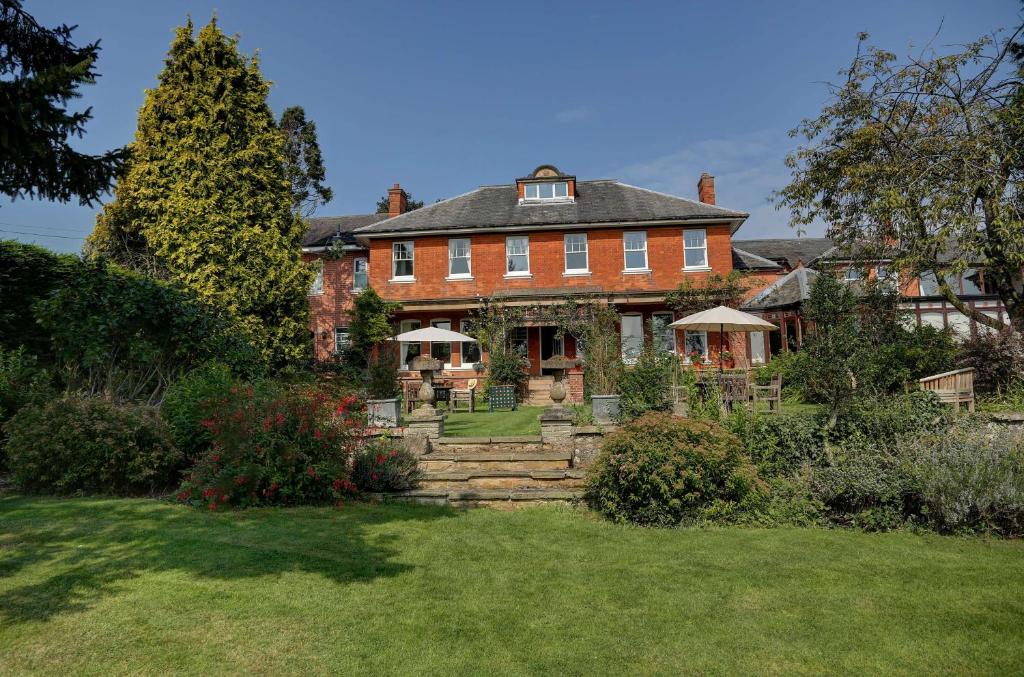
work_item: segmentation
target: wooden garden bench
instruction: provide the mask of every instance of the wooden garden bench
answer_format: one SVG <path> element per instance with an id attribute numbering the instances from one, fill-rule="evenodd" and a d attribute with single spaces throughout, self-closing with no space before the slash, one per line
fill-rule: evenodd
<path id="1" fill-rule="evenodd" d="M 961 404 L 966 404 L 969 412 L 975 412 L 974 376 L 975 368 L 965 368 L 930 376 L 919 379 L 919 383 L 922 390 L 934 392 L 942 402 L 953 405 L 959 411 Z"/>

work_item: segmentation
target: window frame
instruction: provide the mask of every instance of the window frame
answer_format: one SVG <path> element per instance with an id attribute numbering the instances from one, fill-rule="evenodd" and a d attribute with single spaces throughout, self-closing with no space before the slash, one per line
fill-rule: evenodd
<path id="1" fill-rule="evenodd" d="M 643 314 L 638 312 L 629 312 L 620 314 L 620 354 L 622 357 L 622 362 L 627 365 L 636 364 L 644 350 L 645 338 Z M 635 355 L 627 354 L 627 336 L 625 332 L 626 325 L 625 318 L 635 318 L 639 320 L 639 336 L 629 335 L 631 339 L 639 339 L 639 344 L 638 349 Z"/>
<path id="2" fill-rule="evenodd" d="M 465 237 L 460 238 L 448 238 L 448 274 L 446 279 L 450 280 L 467 279 L 472 279 L 472 247 L 471 238 Z M 452 273 L 452 263 L 456 258 L 460 259 L 465 258 L 466 262 L 467 272 L 463 273 Z M 466 242 L 466 255 L 463 257 L 453 257 L 453 243 Z"/>
<path id="3" fill-rule="evenodd" d="M 563 260 L 564 268 L 563 275 L 583 275 L 590 274 L 589 263 L 589 240 L 587 232 L 581 233 L 566 233 L 563 237 Z M 570 253 L 575 254 L 583 253 L 585 260 L 585 264 L 584 268 L 577 268 L 569 269 L 568 262 Z M 583 250 L 570 252 L 568 249 L 570 238 L 583 237 Z"/>
<path id="4" fill-rule="evenodd" d="M 506 277 L 528 277 L 532 275 L 530 267 L 530 241 L 528 235 L 511 235 L 506 237 L 505 245 Z M 526 271 L 509 271 L 509 262 L 512 255 L 509 254 L 509 242 L 512 240 L 522 240 L 526 243 L 525 254 L 515 254 L 515 256 L 525 256 L 526 260 Z"/>
<path id="5" fill-rule="evenodd" d="M 352 269 L 353 273 L 352 291 L 361 291 L 366 289 L 369 285 L 369 276 L 368 257 L 357 257 L 353 259 Z M 361 261 L 365 269 L 362 272 L 365 278 L 363 286 L 358 286 L 357 282 L 359 274 L 359 270 L 358 269 Z"/>
<path id="6" fill-rule="evenodd" d="M 659 338 L 656 332 L 655 319 L 660 316 L 669 318 L 668 323 L 663 326 L 663 330 L 669 333 L 671 340 L 671 344 L 670 348 L 666 347 L 663 351 L 669 354 L 676 354 L 677 348 L 676 329 L 670 326 L 675 320 L 675 313 L 671 311 L 656 311 L 651 313 L 652 323 L 652 337 L 655 347 L 658 347 Z"/>
<path id="7" fill-rule="evenodd" d="M 624 272 L 650 272 L 648 252 L 648 242 L 647 231 L 643 230 L 632 230 L 623 232 L 623 252 Z M 643 241 L 643 249 L 627 249 L 627 237 L 630 235 L 638 235 L 642 235 Z M 631 252 L 643 252 L 643 267 L 630 267 L 628 254 Z"/>
<path id="8" fill-rule="evenodd" d="M 412 240 L 404 240 L 392 242 L 392 274 L 391 281 L 415 281 L 415 242 Z M 398 261 L 409 261 L 411 270 L 410 275 L 397 275 Z M 400 259 L 396 258 L 397 248 L 401 245 L 408 245 L 410 257 L 407 259 Z"/>
<path id="9" fill-rule="evenodd" d="M 335 326 L 334 331 L 334 354 L 339 355 L 346 348 L 351 346 L 351 342 L 350 329 L 348 325 L 341 326 Z M 344 346 L 339 346 L 339 334 L 343 334 L 346 338 L 344 342 Z"/>
<path id="10" fill-rule="evenodd" d="M 707 235 L 707 228 L 694 228 L 692 229 L 683 229 L 683 270 L 700 271 L 711 270 L 709 263 L 709 259 Z M 687 262 L 687 251 L 703 251 L 703 264 L 690 266 Z M 687 233 L 701 233 L 703 244 L 701 247 L 691 247 L 687 245 Z"/>
<path id="11" fill-rule="evenodd" d="M 317 273 L 313 281 L 307 294 L 309 296 L 322 296 L 324 293 L 324 266 L 322 261 L 319 262 Z"/>
<path id="12" fill-rule="evenodd" d="M 466 342 L 464 341 L 460 343 L 460 363 L 463 368 L 472 367 L 472 365 L 478 362 L 482 362 L 482 353 L 479 342 Z M 458 321 L 459 327 L 459 332 L 468 335 L 468 331 L 471 331 L 472 321 L 464 318 Z M 477 353 L 477 359 L 467 362 L 466 353 L 466 345 L 476 349 Z"/>
<path id="13" fill-rule="evenodd" d="M 407 347 L 413 345 L 417 346 L 418 353 L 412 357 L 422 354 L 422 342 L 400 342 L 399 357 L 401 370 L 405 371 L 409 371 L 409 357 L 406 353 Z M 418 319 L 406 319 L 400 321 L 399 326 L 400 333 L 416 330 L 422 327 L 422 321 Z"/>
<path id="14" fill-rule="evenodd" d="M 688 364 L 692 363 L 689 356 L 689 337 L 692 335 L 698 335 L 702 336 L 702 340 L 703 350 L 701 358 L 703 363 L 707 363 L 709 360 L 708 332 L 704 330 L 684 330 L 684 363 Z"/>
<path id="15" fill-rule="evenodd" d="M 448 360 L 443 362 L 443 368 L 450 369 L 453 367 L 454 344 L 451 342 L 445 342 L 430 342 L 431 347 L 430 356 L 435 359 L 442 359 L 434 357 L 434 345 L 448 345 Z M 448 323 L 447 329 L 452 331 L 453 322 L 450 318 L 444 317 L 432 318 L 429 320 L 430 327 L 437 327 L 437 323 Z"/>
<path id="16" fill-rule="evenodd" d="M 568 181 L 533 181 L 524 184 L 524 190 L 523 201 L 532 203 L 536 202 L 567 201 L 571 199 L 568 194 Z M 542 185 L 547 186 L 551 186 L 551 197 L 541 197 L 539 187 Z M 558 196 L 556 188 L 559 185 L 564 186 L 564 195 Z M 531 188 L 535 189 L 536 195 L 530 196 Z"/>

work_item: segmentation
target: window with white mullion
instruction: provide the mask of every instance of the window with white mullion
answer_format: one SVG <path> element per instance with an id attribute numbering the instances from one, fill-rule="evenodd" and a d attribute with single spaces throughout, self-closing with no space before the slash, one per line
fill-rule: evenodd
<path id="1" fill-rule="evenodd" d="M 587 236 L 584 232 L 583 233 L 567 234 L 564 238 L 565 262 L 565 273 L 582 272 L 589 272 L 588 263 Z"/>
<path id="2" fill-rule="evenodd" d="M 506 239 L 506 275 L 528 275 L 530 272 L 529 253 L 529 240 L 527 236 L 511 236 Z"/>
<path id="3" fill-rule="evenodd" d="M 706 233 L 705 229 L 689 229 L 683 231 L 684 245 L 684 268 L 708 268 Z"/>
<path id="4" fill-rule="evenodd" d="M 393 278 L 398 279 L 412 279 L 414 275 L 414 244 L 410 241 L 393 243 Z"/>
<path id="5" fill-rule="evenodd" d="M 625 270 L 648 270 L 647 247 L 647 236 L 645 231 L 628 231 L 623 234 L 624 260 Z"/>
<path id="6" fill-rule="evenodd" d="M 470 241 L 467 237 L 458 239 L 451 239 L 448 241 L 449 247 L 449 277 L 470 277 L 471 273 L 471 256 Z"/>
<path id="7" fill-rule="evenodd" d="M 365 258 L 355 258 L 353 264 L 353 290 L 362 290 L 366 288 L 368 284 L 368 260 Z"/>
<path id="8" fill-rule="evenodd" d="M 531 201 L 536 200 L 564 200 L 568 198 L 568 193 L 567 182 L 538 182 L 525 184 L 524 189 L 524 198 Z"/>

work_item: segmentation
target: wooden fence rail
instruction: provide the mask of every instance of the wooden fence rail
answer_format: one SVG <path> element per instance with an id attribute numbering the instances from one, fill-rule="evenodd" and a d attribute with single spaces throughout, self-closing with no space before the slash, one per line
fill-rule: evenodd
<path id="1" fill-rule="evenodd" d="M 975 408 L 974 381 L 974 368 L 966 368 L 930 376 L 919 379 L 921 389 L 934 392 L 942 402 L 953 405 L 959 410 L 962 403 L 967 404 L 968 412 L 974 412 Z"/>

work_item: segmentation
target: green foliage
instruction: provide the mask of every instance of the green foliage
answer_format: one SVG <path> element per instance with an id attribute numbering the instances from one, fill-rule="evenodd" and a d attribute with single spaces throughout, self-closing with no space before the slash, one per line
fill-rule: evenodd
<path id="1" fill-rule="evenodd" d="M 71 390 L 103 395 L 116 401 L 147 400 L 151 403 L 159 402 L 166 387 L 194 365 L 213 359 L 221 360 L 244 374 L 259 366 L 253 348 L 230 322 L 215 309 L 168 284 L 97 261 L 80 266 L 74 282 L 63 287 L 50 297 L 37 303 L 35 309 L 41 327 L 51 336 L 55 358 L 66 384 Z"/>
<path id="2" fill-rule="evenodd" d="M 813 417 L 802 414 L 756 415 L 748 414 L 744 409 L 737 409 L 725 424 L 729 430 L 738 436 L 762 477 L 781 477 L 793 475 L 806 464 L 817 462 L 823 453 L 825 435 L 820 421 Z"/>
<path id="3" fill-rule="evenodd" d="M 664 526 L 690 522 L 715 514 L 731 512 L 731 508 L 762 487 L 755 469 L 743 452 L 741 443 L 736 437 L 716 424 L 672 417 L 663 413 L 650 413 L 625 425 L 607 437 L 587 480 L 587 498 L 593 507 L 615 521 Z"/>
<path id="4" fill-rule="evenodd" d="M 378 439 L 369 443 L 355 455 L 352 474 L 352 481 L 360 492 L 389 492 L 406 491 L 414 488 L 416 482 L 420 475 L 417 456 L 404 447 L 386 439 Z"/>
<path id="5" fill-rule="evenodd" d="M 620 412 L 624 420 L 639 418 L 650 411 L 666 411 L 671 408 L 669 394 L 674 356 L 658 349 L 650 343 L 646 343 L 636 363 L 625 370 L 621 380 Z"/>
<path id="6" fill-rule="evenodd" d="M 80 97 L 80 87 L 94 83 L 98 76 L 95 67 L 100 49 L 98 41 L 79 47 L 72 40 L 73 27 L 62 25 L 52 29 L 43 27 L 23 9 L 20 0 L 6 0 L 0 5 L 0 113 L 0 192 L 13 199 L 22 196 L 67 202 L 76 196 L 81 204 L 90 205 L 109 189 L 125 158 L 124 148 L 97 155 L 78 153 L 68 144 L 69 138 L 84 135 L 85 124 L 92 118 L 91 108 L 76 113 L 69 110 L 69 102 Z"/>
<path id="7" fill-rule="evenodd" d="M 988 430 L 976 425 L 961 424 L 940 433 L 926 433 L 913 440 L 906 451 L 913 461 L 928 519 L 941 531 L 992 531 L 1008 536 L 1024 535 L 1024 440 L 1019 433 L 1006 429 Z"/>
<path id="8" fill-rule="evenodd" d="M 170 426 L 176 446 L 189 460 L 195 460 L 209 447 L 213 440 L 208 427 L 202 425 L 202 421 L 208 416 L 211 403 L 227 396 L 233 387 L 238 388 L 239 384 L 226 365 L 216 362 L 211 362 L 202 365 L 173 382 L 167 389 L 161 409 L 161 416 Z"/>
<path id="9" fill-rule="evenodd" d="M 987 36 L 947 54 L 936 54 L 930 47 L 903 60 L 887 50 L 859 46 L 851 65 L 841 71 L 842 82 L 829 86 L 832 96 L 818 117 L 806 120 L 790 133 L 808 142 L 786 157 L 793 181 L 775 196 L 779 206 L 791 209 L 793 225 L 821 222 L 831 224 L 827 234 L 837 245 L 868 261 L 892 259 L 894 268 L 912 275 L 934 270 L 945 300 L 987 326 L 1001 326 L 1002 322 L 965 305 L 945 280 L 984 259 L 986 285 L 998 293 L 1018 329 L 1024 328 L 1024 280 L 1024 203 L 1020 199 L 1020 171 L 1024 164 L 1024 95 L 1018 69 L 1009 68 L 1006 44 L 1020 39 L 1020 27 L 999 44 Z M 935 171 L 940 167 L 957 167 L 957 171 Z"/>
<path id="10" fill-rule="evenodd" d="M 49 334 L 39 326 L 32 311 L 32 306 L 36 301 L 46 298 L 62 286 L 76 280 L 82 266 L 81 261 L 76 256 L 55 254 L 39 246 L 0 239 L 0 327 L 0 346 L 13 350 L 22 345 L 31 353 L 42 358 L 49 357 L 51 345 Z"/>
<path id="11" fill-rule="evenodd" d="M 359 355 L 369 356 L 374 350 L 394 334 L 394 314 L 402 308 L 400 303 L 384 301 L 370 286 L 354 297 L 349 331 L 352 351 Z"/>
<path id="12" fill-rule="evenodd" d="M 248 387 L 239 387 L 208 403 L 209 415 L 201 422 L 209 431 L 212 443 L 195 463 L 182 484 L 177 496 L 179 501 L 211 510 L 269 504 L 300 504 L 336 502 L 353 493 L 354 488 L 349 479 L 351 460 L 362 442 L 364 426 L 361 415 L 355 410 L 356 398 L 352 396 L 338 399 L 316 389 L 297 387 L 282 387 L 264 392 Z"/>
<path id="13" fill-rule="evenodd" d="M 611 306 L 595 306 L 592 311 L 589 320 L 580 330 L 577 337 L 578 345 L 583 345 L 585 356 L 585 366 L 584 371 L 585 389 L 589 395 L 610 395 L 619 393 L 624 367 L 621 357 L 621 340 L 616 324 L 619 320 L 619 316 Z"/>
<path id="14" fill-rule="evenodd" d="M 258 62 L 239 54 L 236 38 L 227 37 L 213 20 L 194 36 L 191 22 L 178 29 L 156 87 L 147 91 L 126 172 L 115 187 L 115 200 L 106 205 L 86 246 L 91 255 L 108 255 L 129 268 L 177 282 L 203 300 L 227 311 L 258 349 L 261 361 L 276 367 L 307 358 L 310 349 L 307 294 L 316 272 L 302 260 L 301 241 L 307 226 L 292 210 L 291 186 L 285 174 L 284 139 L 267 104 L 269 85 L 260 72 Z"/>
<path id="15" fill-rule="evenodd" d="M 1024 335 L 1012 330 L 1004 330 L 999 332 L 984 331 L 972 333 L 960 346 L 960 350 L 957 360 L 959 368 L 975 368 L 974 383 L 976 392 L 987 394 L 1005 392 L 1024 380 Z"/>
<path id="16" fill-rule="evenodd" d="M 21 348 L 11 351 L 0 346 L 0 471 L 6 466 L 3 450 L 5 442 L 2 426 L 23 407 L 29 404 L 40 404 L 55 396 L 52 375 L 46 370 L 39 368 L 36 358 Z"/>
<path id="17" fill-rule="evenodd" d="M 489 355 L 488 367 L 489 373 L 486 386 L 510 385 L 517 387 L 517 392 L 523 388 L 528 380 L 529 376 L 527 369 L 527 358 L 516 350 L 500 350 Z"/>
<path id="18" fill-rule="evenodd" d="M 713 273 L 697 282 L 685 278 L 676 289 L 666 294 L 665 300 L 667 305 L 680 315 L 688 315 L 722 305 L 736 308 L 743 302 L 745 293 L 750 288 L 745 280 L 745 276 L 741 271 L 733 270 L 724 276 L 719 273 Z"/>
<path id="19" fill-rule="evenodd" d="M 172 487 L 184 460 L 182 454 L 174 447 L 170 431 L 160 418 L 155 408 L 134 404 L 116 405 L 100 398 L 69 398 L 52 400 L 45 404 L 31 404 L 22 408 L 6 425 L 8 461 L 13 482 L 22 491 L 64 494 L 85 493 L 133 495 L 155 492 Z"/>
<path id="20" fill-rule="evenodd" d="M 333 198 L 333 190 L 324 184 L 326 174 L 317 137 L 315 121 L 307 120 L 304 109 L 298 105 L 285 109 L 278 124 L 281 133 L 284 139 L 283 153 L 285 162 L 285 172 L 291 186 L 291 195 L 292 207 L 295 213 L 308 216 L 314 212 L 318 206 L 325 204 Z"/>
<path id="21" fill-rule="evenodd" d="M 369 368 L 366 388 L 368 399 L 388 399 L 399 397 L 402 393 L 401 386 L 398 379 L 398 358 L 392 350 L 381 350 L 377 358 Z"/>

